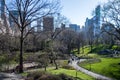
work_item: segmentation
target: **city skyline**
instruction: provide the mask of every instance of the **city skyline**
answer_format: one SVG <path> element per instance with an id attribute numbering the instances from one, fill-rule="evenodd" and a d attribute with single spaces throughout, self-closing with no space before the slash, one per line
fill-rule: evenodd
<path id="1" fill-rule="evenodd" d="M 80 1 L 82 0 L 78 0 L 72 1 L 74 0 L 69 1 L 65 0 L 66 1 L 61 0 L 61 3 L 62 9 L 60 13 L 65 16 L 70 20 L 71 24 L 75 24 L 80 25 L 80 27 L 84 26 L 86 18 L 89 17 L 87 18 L 92 18 L 92 11 L 95 10 L 95 7 L 100 4 L 104 4 L 102 3 L 109 1 L 107 0 L 91 0 L 83 1 L 85 0 Z M 7 0 L 6 2 L 8 2 Z M 91 1 L 91 5 L 90 3 Z"/>
<path id="2" fill-rule="evenodd" d="M 103 4 L 109 0 L 86 0 L 88 1 L 84 0 L 68 0 L 70 1 L 66 0 L 61 0 L 62 9 L 61 13 L 69 19 L 72 24 L 77 24 L 81 26 L 83 26 L 87 17 L 90 18 L 92 17 L 92 12 L 95 8 L 97 5 L 102 4 Z"/>

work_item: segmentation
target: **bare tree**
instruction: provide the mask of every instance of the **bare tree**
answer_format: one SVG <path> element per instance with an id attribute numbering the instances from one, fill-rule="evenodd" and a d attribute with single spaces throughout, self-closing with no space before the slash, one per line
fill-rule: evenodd
<path id="1" fill-rule="evenodd" d="M 114 35 L 119 41 L 120 39 L 120 0 L 109 0 L 109 3 L 108 1 L 105 5 L 104 3 L 103 9 L 102 13 L 103 11 L 103 17 L 102 15 L 103 19 L 103 22 L 108 25 L 110 26 L 108 27 L 114 30 L 114 32 L 112 31 L 108 31 L 106 30 L 107 33 L 111 35 Z M 105 25 L 102 26 L 107 27 Z"/>
<path id="2" fill-rule="evenodd" d="M 45 52 L 37 57 L 39 58 L 38 61 L 40 64 L 40 65 L 44 67 L 44 68 L 46 72 L 47 65 L 48 67 L 49 60 L 48 56 L 49 57 L 47 53 Z"/>
<path id="3" fill-rule="evenodd" d="M 77 34 L 76 37 L 76 45 L 78 50 L 78 54 L 80 54 L 80 46 L 82 49 L 82 53 L 84 53 L 83 47 L 84 45 L 85 40 L 84 39 L 84 34 L 85 33 L 81 32 Z"/>
<path id="4" fill-rule="evenodd" d="M 106 44 L 109 45 L 110 43 L 111 46 L 114 45 L 114 36 L 113 35 L 109 35 L 109 34 L 103 31 L 101 34 L 101 42 L 102 44 Z"/>
<path id="5" fill-rule="evenodd" d="M 19 29 L 20 31 L 20 52 L 19 67 L 19 72 L 22 73 L 23 71 L 23 46 L 24 40 L 29 33 L 31 32 L 32 28 L 30 29 L 26 32 L 27 25 L 28 27 L 30 24 L 38 19 L 39 19 L 47 15 L 49 15 L 54 14 L 57 10 L 58 12 L 59 6 L 59 1 L 55 0 L 48 0 L 50 1 L 46 0 L 13 0 L 11 1 L 12 3 L 10 4 L 13 4 L 9 7 L 6 3 L 7 12 L 8 10 L 9 14 L 12 18 L 15 23 Z M 19 12 L 18 13 L 19 18 L 17 18 L 11 13 L 10 8 Z"/>
<path id="6" fill-rule="evenodd" d="M 79 32 L 76 37 L 76 45 L 78 52 L 78 54 L 80 54 L 80 50 L 81 42 L 81 36 Z"/>
<path id="7" fill-rule="evenodd" d="M 59 27 L 63 26 L 61 24 L 69 25 L 70 23 L 69 19 L 65 16 L 59 13 L 58 12 L 56 16 L 55 14 L 55 18 L 54 23 L 56 28 Z"/>
<path id="8" fill-rule="evenodd" d="M 88 33 L 87 31 L 88 39 L 88 43 L 90 46 L 91 47 L 91 51 L 92 51 L 94 40 L 93 27 L 94 26 L 90 26 L 89 29 Z"/>
<path id="9" fill-rule="evenodd" d="M 56 39 L 63 30 L 61 29 L 59 30 L 54 31 L 56 32 L 52 32 L 48 33 L 51 35 L 48 35 L 47 41 L 48 43 L 50 55 L 50 58 L 51 62 L 55 64 L 56 69 L 58 69 L 58 66 L 56 61 L 57 59 L 57 51 L 59 51 L 55 48 L 58 46 L 55 46 L 56 44 L 55 45 Z"/>
<path id="10" fill-rule="evenodd" d="M 117 34 L 113 24 L 107 22 L 107 23 L 102 24 L 102 28 L 101 26 L 102 33 L 101 34 L 104 39 L 102 39 L 106 41 L 105 38 L 106 40 L 107 38 L 107 43 L 111 44 L 111 48 L 113 46 L 115 42 L 115 38 L 114 34 L 118 35 Z M 107 36 L 106 37 L 106 35 L 107 35 Z"/>
<path id="11" fill-rule="evenodd" d="M 68 29 L 67 29 L 63 31 L 59 37 L 59 40 L 63 43 L 64 47 L 66 47 L 67 52 L 66 53 L 70 54 L 72 49 L 73 49 L 74 46 L 75 48 L 75 42 L 76 32 L 72 30 Z"/>

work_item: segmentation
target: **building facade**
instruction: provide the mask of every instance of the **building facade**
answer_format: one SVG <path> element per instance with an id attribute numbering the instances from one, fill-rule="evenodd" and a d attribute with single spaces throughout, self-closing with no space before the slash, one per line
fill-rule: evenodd
<path id="1" fill-rule="evenodd" d="M 54 18 L 50 16 L 51 17 L 47 16 L 49 17 L 44 17 L 43 20 L 43 31 L 53 31 L 54 29 Z"/>
<path id="2" fill-rule="evenodd" d="M 95 16 L 92 18 L 93 22 L 94 30 L 94 36 L 98 36 L 99 35 L 101 31 L 100 26 L 101 28 L 101 9 L 100 5 L 98 5 L 95 10 Z"/>
<path id="3" fill-rule="evenodd" d="M 37 22 L 37 32 L 43 31 L 42 30 L 42 19 L 38 19 Z"/>
<path id="4" fill-rule="evenodd" d="M 5 12 L 5 1 L 4 0 L 0 0 L 0 15 L 1 19 L 4 19 L 5 14 L 4 16 Z"/>
<path id="5" fill-rule="evenodd" d="M 6 12 L 5 5 L 5 0 L 0 0 L 0 28 L 3 34 L 4 33 L 12 34 L 11 28 L 10 27 L 8 18 L 5 13 Z"/>
<path id="6" fill-rule="evenodd" d="M 10 26 L 12 30 L 12 34 L 16 36 L 20 35 L 20 31 L 17 25 L 14 20 L 16 20 L 18 23 L 19 19 L 19 14 L 17 10 L 11 10 L 9 13 L 9 20 Z"/>
<path id="7" fill-rule="evenodd" d="M 80 32 L 80 26 L 76 24 L 70 24 L 69 27 L 70 29 L 76 32 Z"/>
<path id="8" fill-rule="evenodd" d="M 95 37 L 99 35 L 100 35 L 101 29 L 100 30 L 101 24 L 101 13 L 100 15 L 101 8 L 100 10 L 100 5 L 98 5 L 95 9 L 95 16 L 94 16 L 90 19 L 86 18 L 85 26 L 85 30 L 86 32 L 90 30 L 92 30 L 93 34 L 94 38 Z"/>

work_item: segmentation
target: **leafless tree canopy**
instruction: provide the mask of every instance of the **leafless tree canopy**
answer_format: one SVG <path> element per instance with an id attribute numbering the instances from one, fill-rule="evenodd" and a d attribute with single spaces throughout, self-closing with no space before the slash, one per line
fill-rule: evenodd
<path id="1" fill-rule="evenodd" d="M 110 26 L 115 29 L 116 33 L 108 32 L 110 34 L 116 36 L 116 38 L 120 40 L 120 0 L 110 0 L 108 3 L 104 4 L 103 9 L 103 21 L 108 24 L 108 23 L 111 24 L 111 23 L 115 26 Z"/>
<path id="2" fill-rule="evenodd" d="M 19 66 L 19 71 L 20 73 L 23 72 L 23 48 L 24 44 L 23 44 L 25 39 L 29 33 L 30 31 L 31 33 L 32 27 L 26 32 L 26 27 L 33 22 L 39 19 L 45 17 L 43 16 L 51 15 L 55 14 L 58 10 L 59 11 L 60 4 L 59 6 L 59 0 L 11 0 L 10 3 L 11 1 L 11 5 L 9 5 L 5 4 L 6 8 L 9 13 L 10 16 L 16 24 L 20 31 L 20 58 L 19 62 L 20 60 L 19 64 L 20 68 Z M 10 11 L 13 10 L 17 12 L 18 17 L 17 17 L 13 15 L 15 14 Z"/>
<path id="3" fill-rule="evenodd" d="M 21 26 L 22 26 L 24 27 L 28 25 L 32 22 L 38 19 L 47 15 L 51 15 L 57 12 L 58 10 L 59 12 L 60 1 L 58 0 L 11 0 L 11 4 L 10 2 L 11 6 L 10 4 L 8 8 L 8 5 L 5 6 L 7 6 L 7 10 L 8 10 L 10 15 L 11 15 L 12 18 L 14 18 L 14 22 L 17 24 L 21 31 L 20 25 Z M 14 10 L 18 11 L 18 14 L 20 18 L 20 22 L 18 24 L 18 19 L 14 16 L 12 14 L 10 11 L 10 10 Z"/>
<path id="4" fill-rule="evenodd" d="M 70 23 L 70 22 L 68 18 L 63 15 L 62 16 L 59 12 L 56 16 L 55 14 L 56 19 L 55 17 L 55 23 L 54 21 L 55 27 L 61 27 L 62 25 L 60 24 L 65 24 L 67 27 Z"/>

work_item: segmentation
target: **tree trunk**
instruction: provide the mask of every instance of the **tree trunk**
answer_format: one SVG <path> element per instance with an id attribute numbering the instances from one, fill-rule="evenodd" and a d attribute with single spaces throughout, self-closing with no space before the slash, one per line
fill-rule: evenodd
<path id="1" fill-rule="evenodd" d="M 44 69 L 45 67 L 45 71 L 47 71 L 46 67 L 47 69 L 47 65 L 45 63 Z"/>
<path id="2" fill-rule="evenodd" d="M 82 54 L 84 54 L 84 45 L 82 43 Z"/>
<path id="3" fill-rule="evenodd" d="M 55 60 L 56 59 L 53 60 L 56 67 L 57 70 L 58 68 L 58 66 Z"/>
<path id="4" fill-rule="evenodd" d="M 91 53 L 92 51 L 92 44 L 90 45 L 91 49 Z"/>
<path id="5" fill-rule="evenodd" d="M 67 46 L 68 50 L 67 48 L 67 53 L 70 54 L 71 52 L 71 46 L 69 45 Z"/>
<path id="6" fill-rule="evenodd" d="M 21 31 L 20 44 L 20 55 L 19 58 L 20 56 L 19 60 L 20 58 L 19 63 L 19 73 L 23 73 L 23 32 Z"/>
<path id="7" fill-rule="evenodd" d="M 80 54 L 80 45 L 79 43 L 78 50 L 78 54 Z"/>

